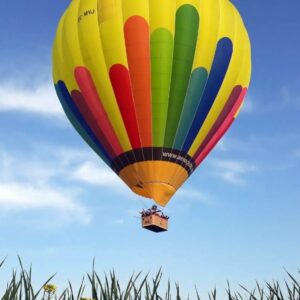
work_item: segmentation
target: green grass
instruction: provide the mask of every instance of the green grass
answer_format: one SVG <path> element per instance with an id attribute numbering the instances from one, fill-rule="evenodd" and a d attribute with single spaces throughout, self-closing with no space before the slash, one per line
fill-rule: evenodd
<path id="1" fill-rule="evenodd" d="M 188 300 L 181 296 L 179 285 L 175 284 L 173 288 L 169 281 L 163 293 L 161 290 L 162 271 L 160 269 L 154 278 L 142 274 L 132 275 L 125 287 L 121 287 L 119 280 L 114 272 L 104 276 L 104 279 L 100 279 L 94 268 L 87 275 L 87 280 L 83 279 L 80 287 L 76 287 L 77 292 L 75 294 L 71 281 L 60 295 L 47 293 L 44 289 L 44 286 L 50 283 L 55 283 L 55 275 L 51 276 L 38 290 L 34 290 L 32 283 L 32 271 L 31 266 L 28 271 L 24 269 L 21 260 L 19 259 L 20 271 L 13 271 L 10 279 L 5 288 L 1 286 L 1 290 L 5 290 L 0 300 L 36 300 L 34 299 L 55 300 L 130 300 Z M 256 282 L 256 287 L 250 290 L 243 286 L 237 291 L 232 291 L 229 284 L 226 291 L 226 299 L 231 300 L 300 300 L 300 281 L 296 279 L 290 273 L 286 272 L 288 280 L 285 280 L 283 286 L 276 282 L 260 284 Z M 190 295 L 194 294 L 187 299 L 195 300 L 206 299 L 213 300 L 218 299 L 226 300 L 218 297 L 216 288 L 206 296 L 202 298 L 196 288 Z M 5 260 L 0 263 L 0 270 L 3 265 Z"/>

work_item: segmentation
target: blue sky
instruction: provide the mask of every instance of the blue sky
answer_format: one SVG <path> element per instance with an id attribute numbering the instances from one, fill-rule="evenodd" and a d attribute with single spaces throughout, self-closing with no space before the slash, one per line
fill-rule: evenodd
<path id="1" fill-rule="evenodd" d="M 8 256 L 6 266 L 0 273 L 0 280 L 6 278 L 12 267 L 17 265 L 16 255 L 20 254 L 26 265 L 33 264 L 37 282 L 53 273 L 58 272 L 56 281 L 63 285 L 70 279 L 76 284 L 90 267 L 95 256 L 99 273 L 115 268 L 123 281 L 134 271 L 156 271 L 161 265 L 166 278 L 180 282 L 185 291 L 192 290 L 195 283 L 203 294 L 216 285 L 221 288 L 226 285 L 226 280 L 251 286 L 258 280 L 268 280 L 284 276 L 283 266 L 293 272 L 300 267 L 300 220 L 299 216 L 300 206 L 300 59 L 300 21 L 299 16 L 300 4 L 298 0 L 283 1 L 235 0 L 248 28 L 253 48 L 253 76 L 246 104 L 237 121 L 224 139 L 174 198 L 166 210 L 171 216 L 170 230 L 167 234 L 155 235 L 140 229 L 137 212 L 151 203 L 133 195 L 81 140 L 64 116 L 54 92 L 51 80 L 51 46 L 58 21 L 69 1 L 65 0 L 46 1 L 42 0 L 12 1 L 0 0 L 0 132 L 0 258 Z"/>

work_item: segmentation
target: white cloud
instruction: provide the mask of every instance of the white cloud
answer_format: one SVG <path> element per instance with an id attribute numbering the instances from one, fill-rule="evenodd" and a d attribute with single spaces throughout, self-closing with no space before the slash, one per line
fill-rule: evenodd
<path id="1" fill-rule="evenodd" d="M 47 147 L 45 147 L 45 151 L 49 151 L 53 153 L 62 164 L 64 166 L 68 166 L 73 165 L 79 162 L 81 163 L 84 161 L 92 161 L 96 160 L 98 161 L 100 160 L 98 156 L 90 149 L 88 148 L 84 148 L 87 150 L 84 150 L 76 148 L 65 148 L 61 147 L 59 148 L 47 145 Z M 40 145 L 37 145 L 38 149 L 41 149 Z"/>
<path id="2" fill-rule="evenodd" d="M 116 177 L 118 176 L 106 167 L 102 166 L 101 166 L 90 161 L 85 161 L 87 162 L 82 163 L 74 172 L 72 175 L 72 178 L 86 183 L 89 184 L 97 186 L 113 188 L 118 188 L 121 186 L 121 182 L 120 178 Z"/>
<path id="3" fill-rule="evenodd" d="M 10 182 L 8 183 L 0 182 L 0 206 L 2 210 L 11 211 L 16 211 L 48 209 L 58 211 L 61 213 L 71 214 L 84 223 L 89 223 L 90 219 L 85 208 L 81 204 L 77 203 L 71 195 L 67 195 L 66 192 L 62 192 L 52 187 L 46 186 L 36 186 L 28 183 Z"/>
<path id="4" fill-rule="evenodd" d="M 32 89 L 24 88 L 16 83 L 0 83 L 0 111 L 18 111 L 35 113 L 54 116 L 63 116 L 63 110 L 60 104 L 54 89 L 53 85 L 50 81 L 42 84 Z"/>
<path id="5" fill-rule="evenodd" d="M 61 174 L 63 170 L 61 166 L 61 162 L 53 159 L 58 163 L 54 165 L 52 161 L 46 160 L 38 159 L 34 157 L 30 158 L 21 156 L 14 156 L 3 151 L 0 151 L 0 180 L 5 181 L 31 182 L 40 185 L 45 184 L 55 177 Z"/>
<path id="6" fill-rule="evenodd" d="M 280 91 L 281 96 L 283 101 L 283 105 L 285 106 L 297 108 L 300 108 L 300 100 L 299 81 L 296 85 L 290 86 L 283 86 Z"/>
<path id="7" fill-rule="evenodd" d="M 245 176 L 250 173 L 252 173 L 258 171 L 258 168 L 254 164 L 246 162 L 233 160 L 229 160 L 213 159 L 215 160 L 211 160 L 213 168 L 213 172 L 219 177 L 220 177 L 224 180 L 233 184 L 244 184 L 245 182 Z"/>
<path id="8" fill-rule="evenodd" d="M 244 104 L 242 108 L 241 113 L 250 114 L 262 114 L 276 112 L 280 111 L 284 109 L 300 109 L 300 92 L 299 88 L 300 84 L 300 80 L 299 78 L 296 80 L 280 87 L 276 91 L 274 90 L 274 94 L 270 94 L 266 95 L 262 94 L 253 95 L 252 90 L 245 100 Z"/>
<path id="9" fill-rule="evenodd" d="M 198 202 L 206 205 L 210 205 L 214 203 L 215 202 L 211 195 L 202 191 L 198 189 L 192 188 L 181 188 L 177 193 L 178 197 L 181 197 L 185 199 L 194 200 Z"/>
<path id="10" fill-rule="evenodd" d="M 228 150 L 228 146 L 225 138 L 224 138 L 220 140 L 217 144 L 215 148 L 215 150 L 218 150 L 222 152 L 227 152 Z"/>
<path id="11" fill-rule="evenodd" d="M 247 114 L 251 114 L 255 112 L 255 103 L 250 96 L 247 96 L 247 97 L 244 102 L 241 110 L 241 113 Z"/>
<path id="12" fill-rule="evenodd" d="M 53 154 L 49 153 L 48 160 L 37 159 L 28 157 L 24 158 L 22 154 L 14 155 L 8 153 L 0 149 L 0 210 L 2 213 L 6 212 L 10 213 L 37 210 L 53 213 L 58 216 L 67 216 L 63 219 L 67 222 L 71 221 L 77 221 L 84 224 L 89 224 L 91 217 L 87 208 L 79 202 L 80 190 L 76 187 L 70 187 L 61 183 L 62 178 L 67 176 L 73 169 L 69 166 L 64 166 L 64 160 L 59 158 L 53 159 Z"/>
<path id="13" fill-rule="evenodd" d="M 77 221 L 86 224 L 90 223 L 91 215 L 90 210 L 80 200 L 86 184 L 99 188 L 105 188 L 115 193 L 131 196 L 131 192 L 121 180 L 96 156 L 89 151 L 83 151 L 79 149 L 74 149 L 51 147 L 40 144 L 38 149 L 33 151 L 34 154 L 29 155 L 23 152 L 12 154 L 0 149 L 0 211 L 10 213 L 37 210 L 50 213 L 54 211 L 58 215 L 67 215 L 66 221 L 68 224 L 70 220 Z"/>

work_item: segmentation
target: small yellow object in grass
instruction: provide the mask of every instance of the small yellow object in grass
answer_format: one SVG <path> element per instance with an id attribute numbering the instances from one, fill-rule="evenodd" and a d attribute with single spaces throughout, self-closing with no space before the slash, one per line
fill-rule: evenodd
<path id="1" fill-rule="evenodd" d="M 55 293 L 57 289 L 56 285 L 52 284 L 47 284 L 43 287 L 45 292 L 50 294 L 54 294 Z"/>
<path id="2" fill-rule="evenodd" d="M 94 300 L 91 298 L 86 298 L 82 297 L 84 298 L 80 298 L 80 300 Z"/>

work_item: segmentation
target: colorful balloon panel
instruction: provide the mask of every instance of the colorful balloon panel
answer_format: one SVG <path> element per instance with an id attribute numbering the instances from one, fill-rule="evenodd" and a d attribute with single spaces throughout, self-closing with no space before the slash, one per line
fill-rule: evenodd
<path id="1" fill-rule="evenodd" d="M 53 49 L 53 74 L 56 91 L 66 115 L 74 127 L 85 141 L 128 186 L 131 190 L 139 195 L 150 198 L 164 206 L 207 156 L 233 123 L 243 103 L 249 84 L 251 73 L 251 47 L 247 32 L 239 13 L 229 0 L 73 0 L 59 23 Z"/>

